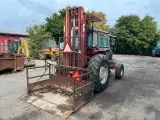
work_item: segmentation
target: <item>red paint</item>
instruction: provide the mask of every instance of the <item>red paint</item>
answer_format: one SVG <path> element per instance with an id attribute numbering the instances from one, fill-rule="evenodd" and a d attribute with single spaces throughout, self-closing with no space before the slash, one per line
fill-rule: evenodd
<path id="1" fill-rule="evenodd" d="M 84 7 L 80 7 L 76 8 L 72 8 L 67 10 L 66 13 L 64 28 L 65 28 L 64 37 L 68 37 L 64 39 L 64 43 L 65 45 L 67 41 L 68 42 L 72 48 L 73 52 L 75 48 L 75 39 L 72 44 L 74 45 L 71 45 L 70 41 L 72 40 L 67 38 L 70 37 L 74 37 L 72 36 L 71 35 L 71 31 L 76 29 L 77 30 L 78 30 L 78 35 L 76 36 L 85 36 L 82 38 L 78 38 L 78 49 L 79 51 L 77 52 L 81 52 L 83 56 L 84 60 L 80 55 L 81 54 L 76 54 L 76 56 L 74 57 L 70 55 L 71 56 L 65 55 L 67 54 L 63 55 L 66 57 L 64 57 L 65 65 L 70 66 L 72 66 L 72 62 L 68 61 L 71 59 L 73 60 L 71 61 L 76 61 L 76 64 L 74 66 L 76 65 L 78 67 L 82 67 L 86 66 L 86 62 L 85 62 L 87 57 L 86 54 L 86 26 L 85 28 L 86 24 L 86 15 L 84 14 L 85 12 L 83 8 Z M 78 29 L 71 26 L 73 23 L 76 18 L 77 22 L 78 20 L 78 24 L 76 23 L 75 22 L 76 26 L 74 27 L 78 27 Z M 74 13 L 77 12 L 77 15 L 72 16 L 72 13 Z M 74 20 L 74 16 L 75 18 Z"/>
<path id="2" fill-rule="evenodd" d="M 81 36 L 81 23 L 82 25 L 81 20 L 81 7 L 79 7 L 78 10 L 78 36 Z M 82 40 L 79 38 L 78 41 L 78 49 L 82 51 L 83 53 L 83 47 L 82 48 L 81 50 L 81 44 L 83 46 L 83 44 L 84 44 Z M 82 67 L 81 64 L 82 60 L 83 61 L 80 56 L 79 54 L 78 57 L 78 66 L 81 67 Z M 82 43 L 80 43 L 80 39 L 82 42 Z"/>
<path id="3" fill-rule="evenodd" d="M 0 35 L 0 51 L 2 52 L 6 52 L 8 49 L 7 44 L 8 46 L 8 41 L 9 39 L 13 39 L 20 40 L 20 37 L 16 36 L 10 36 L 4 35 Z"/>
<path id="4" fill-rule="evenodd" d="M 111 69 L 115 69 L 116 67 L 116 63 L 113 59 L 111 62 Z"/>
<path id="5" fill-rule="evenodd" d="M 74 71 L 74 73 L 72 75 L 73 80 L 76 76 L 77 77 L 76 80 L 78 82 L 80 82 L 80 78 L 77 76 L 79 76 L 79 72 L 78 71 Z"/>

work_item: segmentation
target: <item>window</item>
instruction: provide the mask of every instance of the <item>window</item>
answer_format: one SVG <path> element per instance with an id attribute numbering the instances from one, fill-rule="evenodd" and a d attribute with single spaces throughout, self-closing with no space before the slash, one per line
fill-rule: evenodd
<path id="1" fill-rule="evenodd" d="M 89 48 L 93 46 L 92 41 L 93 43 L 92 38 L 92 34 L 88 34 L 88 40 L 87 45 Z"/>
<path id="2" fill-rule="evenodd" d="M 57 45 L 55 41 L 53 40 L 45 40 L 43 43 L 43 47 L 45 48 L 52 47 L 56 47 Z"/>
<path id="3" fill-rule="evenodd" d="M 109 47 L 109 37 L 108 36 L 103 34 L 99 34 L 99 47 L 104 48 Z"/>

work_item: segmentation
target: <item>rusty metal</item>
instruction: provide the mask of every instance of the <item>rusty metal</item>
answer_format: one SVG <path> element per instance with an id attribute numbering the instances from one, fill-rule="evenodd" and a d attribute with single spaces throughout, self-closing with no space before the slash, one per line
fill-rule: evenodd
<path id="1" fill-rule="evenodd" d="M 14 71 L 15 71 L 19 70 L 24 69 L 24 56 L 22 55 L 20 55 L 8 52 L 9 53 L 3 53 L 5 52 L 1 53 L 0 54 L 0 71 L 8 69 L 10 69 Z"/>
<path id="2" fill-rule="evenodd" d="M 68 52 L 71 54 L 67 54 L 62 50 L 58 51 L 60 52 L 63 57 L 64 55 L 64 64 L 67 66 L 76 66 L 81 67 L 81 68 L 86 66 L 87 62 L 87 57 L 83 55 L 83 47 L 80 45 L 83 43 L 84 45 L 84 41 L 82 42 L 82 41 L 84 37 L 85 36 L 71 36 L 69 37 L 60 37 L 59 40 L 59 48 L 60 46 L 60 42 L 63 41 L 64 41 L 64 46 L 68 41 L 68 43 L 71 47 L 72 51 Z M 79 40 L 78 49 L 76 49 L 74 40 L 77 39 Z M 58 62 L 61 63 L 61 59 L 60 58 Z M 72 39 L 72 43 L 71 41 Z M 67 56 L 67 60 L 66 58 Z"/>
<path id="3" fill-rule="evenodd" d="M 47 66 L 49 70 L 47 73 L 40 75 L 38 75 L 30 77 L 29 74 L 29 69 L 43 68 L 45 71 L 45 66 L 36 67 L 26 68 L 27 80 L 27 85 L 28 93 L 31 93 L 37 90 L 39 90 L 47 87 L 51 89 L 52 89 L 53 94 L 57 89 L 59 89 L 72 98 L 73 98 L 72 105 L 73 111 L 77 109 L 81 105 L 89 101 L 93 96 L 93 85 L 93 81 L 88 79 L 89 72 L 83 68 L 74 67 L 70 66 L 56 65 L 49 64 L 51 65 Z M 51 70 L 54 68 L 58 68 L 60 67 L 64 69 L 76 70 L 81 71 L 82 74 L 81 74 L 78 76 L 73 79 L 72 80 L 71 75 L 68 74 L 68 75 L 55 74 L 55 71 Z M 35 82 L 33 83 L 29 83 L 33 80 L 30 79 L 41 77 L 44 76 L 42 77 L 46 76 L 47 74 L 49 77 L 50 78 L 40 81 Z M 81 80 L 82 81 L 78 82 L 76 80 L 77 77 L 81 78 Z M 87 95 L 89 99 L 84 98 L 86 97 Z M 90 91 L 92 94 L 92 95 L 89 95 Z"/>

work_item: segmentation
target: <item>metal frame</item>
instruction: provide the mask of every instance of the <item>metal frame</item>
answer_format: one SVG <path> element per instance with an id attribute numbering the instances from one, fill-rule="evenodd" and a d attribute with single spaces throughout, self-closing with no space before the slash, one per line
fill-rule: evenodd
<path id="1" fill-rule="evenodd" d="M 85 68 L 81 68 L 72 66 L 56 65 L 50 64 L 46 66 L 33 67 L 30 67 L 26 68 L 27 84 L 27 90 L 28 94 L 29 94 L 37 90 L 42 89 L 44 88 L 42 87 L 46 87 L 44 84 L 47 84 L 47 88 L 48 87 L 55 87 L 54 84 L 57 84 L 55 83 L 59 81 L 55 79 L 54 80 L 52 76 L 57 76 L 61 74 L 55 74 L 53 68 L 60 68 L 74 70 L 82 71 L 83 73 L 73 79 L 70 76 L 69 78 L 69 74 L 64 76 L 66 76 L 66 79 L 70 79 L 72 91 L 72 93 L 71 97 L 73 97 L 73 110 L 77 110 L 76 109 L 90 100 L 91 100 L 94 94 L 94 83 L 89 77 L 89 73 Z M 29 74 L 29 70 L 32 69 L 36 69 L 39 68 L 44 68 L 45 72 L 43 74 L 30 77 Z M 35 83 L 30 83 L 32 78 L 41 78 L 45 76 L 49 76 L 49 79 L 47 80 L 39 81 Z M 80 78 L 81 80 L 79 83 L 78 81 L 77 83 L 76 78 Z M 38 88 L 37 86 L 35 86 L 35 88 L 34 89 L 34 85 L 37 85 L 41 87 Z M 49 70 L 46 74 L 46 67 Z"/>
<path id="2" fill-rule="evenodd" d="M 66 12 L 66 16 L 64 22 L 64 37 L 62 38 L 66 38 L 64 40 L 65 44 L 66 42 L 70 42 L 70 38 L 74 39 L 73 40 L 73 44 L 75 44 L 75 40 L 77 37 L 78 41 L 78 50 L 81 50 L 81 52 L 83 56 L 86 60 L 87 56 L 86 58 L 86 34 L 87 30 L 86 32 L 87 27 L 86 14 L 83 8 L 84 7 L 73 7 L 75 8 L 67 9 Z M 78 64 L 79 62 L 78 67 L 84 67 L 86 66 L 85 62 L 80 60 L 81 59 L 80 55 L 76 56 L 79 58 L 77 60 Z M 71 36 L 71 32 L 73 29 L 73 35 L 74 37 Z M 75 46 L 71 49 L 74 51 L 75 51 Z M 69 66 L 69 62 L 66 60 L 66 65 L 68 64 Z M 69 58 L 65 56 L 65 59 L 68 59 Z M 78 33 L 76 36 L 76 29 Z M 74 56 L 73 59 L 75 58 L 75 55 L 72 56 Z M 73 61 L 75 61 L 74 59 Z M 68 37 L 69 36 L 71 37 Z M 82 36 L 84 37 L 81 37 Z"/>
<path id="3" fill-rule="evenodd" d="M 73 51 L 69 52 L 73 54 L 66 54 L 64 51 L 60 50 L 59 52 L 64 55 L 64 64 L 67 66 L 74 66 L 83 67 L 85 66 L 87 61 L 86 56 L 85 57 L 83 53 L 82 53 L 85 47 L 86 48 L 86 45 L 84 48 L 84 46 L 79 47 L 79 45 L 84 44 L 83 38 L 85 37 L 81 36 L 75 36 L 74 38 L 74 36 L 72 37 L 60 37 L 59 40 L 59 49 L 60 47 L 60 43 L 62 40 L 62 38 L 64 42 L 64 46 L 67 42 L 69 44 L 72 50 Z M 78 39 L 78 48 L 77 50 L 79 51 L 76 51 L 75 41 L 76 37 Z M 76 62 L 78 63 L 76 66 Z M 72 58 L 73 60 L 70 59 Z M 60 60 L 59 63 L 61 62 Z M 77 57 L 76 55 L 77 53 Z M 74 63 L 71 63 L 72 62 Z"/>

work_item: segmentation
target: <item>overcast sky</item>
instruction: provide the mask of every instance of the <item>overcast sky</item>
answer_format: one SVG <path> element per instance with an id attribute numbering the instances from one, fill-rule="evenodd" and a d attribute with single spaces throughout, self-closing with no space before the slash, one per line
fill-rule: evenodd
<path id="1" fill-rule="evenodd" d="M 39 24 L 41 23 L 45 23 L 44 18 L 51 15 L 52 13 L 57 11 L 57 10 L 69 5 L 83 6 L 84 8 L 92 10 L 93 9 L 97 11 L 101 11 L 107 14 L 108 25 L 112 26 L 114 25 L 119 16 L 123 15 L 132 14 L 137 14 L 141 16 L 142 17 L 147 14 L 149 14 L 155 17 L 158 23 L 160 20 L 160 7 L 159 9 L 160 4 L 160 0 L 1 0 L 0 15 L 0 30 L 10 31 L 24 33 L 27 26 L 28 26 L 35 23 Z"/>

